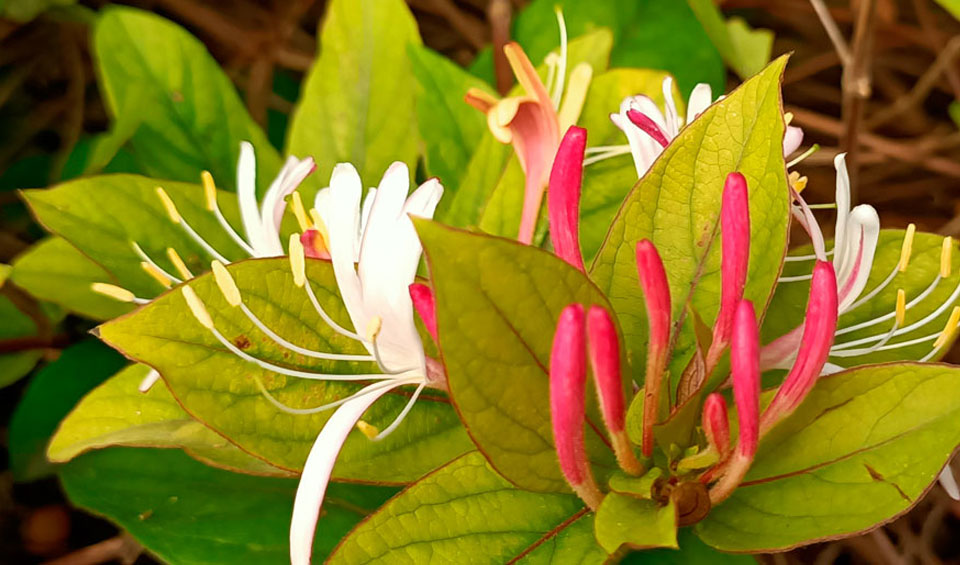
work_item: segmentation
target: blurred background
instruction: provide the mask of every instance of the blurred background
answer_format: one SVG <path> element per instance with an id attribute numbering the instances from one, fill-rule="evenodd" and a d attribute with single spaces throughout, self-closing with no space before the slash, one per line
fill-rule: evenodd
<path id="1" fill-rule="evenodd" d="M 805 147 L 817 142 L 822 148 L 798 168 L 810 179 L 805 195 L 810 202 L 832 202 L 834 189 L 833 155 L 847 150 L 857 200 L 875 205 L 886 229 L 915 222 L 921 230 L 960 237 L 960 65 L 956 62 L 960 46 L 960 0 L 726 0 L 718 3 L 725 16 L 740 16 L 752 27 L 773 31 L 772 55 L 793 52 L 783 85 L 785 108 L 806 132 Z M 106 2 L 59 0 L 0 0 L 0 263 L 8 264 L 44 234 L 18 198 L 17 189 L 48 186 L 80 174 L 96 139 L 110 127 L 88 44 L 91 24 Z M 9 281 L 0 287 L 0 298 L 13 307 L 0 310 L 0 386 L 0 461 L 0 563 L 152 563 L 135 541 L 108 523 L 70 507 L 48 466 L 38 455 L 57 421 L 99 377 L 83 376 L 43 403 L 43 415 L 17 406 L 36 380 L 53 377 L 46 368 L 67 347 L 88 339 L 89 321 L 55 313 Z M 325 13 L 323 0 L 158 0 L 127 2 L 179 23 L 201 40 L 233 80 L 253 118 L 264 127 L 275 147 L 282 147 L 288 118 L 305 74 L 315 57 L 317 24 Z M 768 563 L 960 563 L 960 507 L 936 485 L 908 515 L 862 536 L 759 559 Z M 503 92 L 511 86 L 511 74 L 495 48 L 517 35 L 527 0 L 409 0 L 425 44 L 492 81 Z M 677 48 L 669 39 L 672 25 L 698 25 L 692 9 L 682 0 L 591 0 L 588 6 L 617 24 L 650 66 L 675 71 L 664 63 Z M 123 363 L 117 355 L 91 341 L 92 373 L 108 375 Z M 138 172 L 136 159 L 120 150 L 104 171 Z M 38 448 L 32 453 L 7 453 L 11 435 Z M 716 86 L 734 87 L 740 79 L 731 73 L 708 78 Z M 720 60 L 709 42 L 693 49 L 707 60 Z M 694 71 L 679 81 L 703 80 Z M 534 60 L 546 54 L 530 48 Z M 960 361 L 956 349 L 947 360 Z M 629 4 L 621 19 L 616 11 Z"/>

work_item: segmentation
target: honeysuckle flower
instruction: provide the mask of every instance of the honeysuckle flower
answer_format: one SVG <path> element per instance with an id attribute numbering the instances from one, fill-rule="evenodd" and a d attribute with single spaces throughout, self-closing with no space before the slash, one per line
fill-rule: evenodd
<path id="1" fill-rule="evenodd" d="M 636 247 L 636 261 L 640 285 L 642 289 L 645 303 L 649 330 L 647 360 L 645 377 L 642 434 L 642 452 L 645 457 L 650 457 L 653 452 L 653 428 L 658 416 L 662 378 L 668 362 L 670 349 L 671 303 L 669 285 L 663 263 L 654 245 L 647 239 L 639 241 Z"/>
<path id="2" fill-rule="evenodd" d="M 589 311 L 586 319 L 590 362 L 594 376 L 604 422 L 610 435 L 612 445 L 620 467 L 632 475 L 640 475 L 644 469 L 635 456 L 626 431 L 626 410 L 620 362 L 621 358 L 616 328 L 608 312 L 602 308 L 593 305 Z"/>
<path id="3" fill-rule="evenodd" d="M 678 134 L 680 130 L 702 113 L 714 102 L 710 86 L 704 83 L 697 84 L 689 96 L 685 119 L 679 115 L 673 96 L 673 78 L 668 76 L 662 83 L 664 105 L 662 110 L 650 97 L 643 95 L 629 96 L 623 99 L 618 112 L 610 115 L 611 120 L 627 136 L 628 144 L 588 148 L 586 165 L 630 152 L 633 158 L 638 178 L 643 177 L 663 150 Z M 789 155 L 798 150 L 803 138 L 803 129 L 787 125 L 783 143 L 784 156 Z M 788 124 L 793 116 L 786 114 Z"/>
<path id="4" fill-rule="evenodd" d="M 557 255 L 579 270 L 584 272 L 584 265 L 579 240 L 579 206 L 581 190 L 583 162 L 587 133 L 585 129 L 572 125 L 563 137 L 551 170 L 548 191 L 548 213 L 551 242 Z"/>
<path id="5" fill-rule="evenodd" d="M 572 304 L 563 310 L 558 321 L 552 347 L 549 375 L 550 379 L 550 401 L 553 432 L 555 445 L 561 470 L 567 481 L 579 497 L 592 509 L 598 508 L 603 496 L 594 479 L 586 453 L 584 437 L 586 368 L 584 310 L 581 304 Z"/>
<path id="6" fill-rule="evenodd" d="M 709 491 L 711 504 L 717 504 L 729 496 L 740 483 L 751 465 L 756 452 L 759 436 L 759 426 L 758 422 L 760 383 L 759 356 L 759 339 L 755 312 L 752 303 L 747 300 L 741 300 L 737 305 L 734 318 L 731 351 L 731 371 L 734 398 L 738 417 L 738 442 L 735 450 L 722 464 L 724 469 L 723 476 Z"/>
<path id="7" fill-rule="evenodd" d="M 435 300 L 431 289 L 427 286 L 421 283 L 414 283 L 409 286 L 409 291 L 412 302 L 415 309 L 421 318 L 428 332 L 435 341 L 437 340 L 437 333 L 436 310 Z"/>
<path id="8" fill-rule="evenodd" d="M 498 99 L 482 90 L 470 88 L 465 97 L 466 102 L 486 114 L 488 126 L 495 138 L 504 143 L 511 143 L 525 175 L 524 202 L 517 240 L 528 244 L 532 242 L 543 194 L 560 140 L 561 133 L 576 122 L 580 114 L 592 75 L 592 67 L 584 61 L 573 68 L 568 81 L 566 74 L 567 56 L 566 30 L 562 15 L 558 10 L 557 15 L 560 28 L 560 57 L 548 57 L 549 72 L 546 86 L 541 80 L 534 66 L 518 44 L 509 42 L 504 48 L 504 53 L 523 91 L 523 95 Z"/>
<path id="9" fill-rule="evenodd" d="M 702 417 L 702 426 L 708 445 L 718 456 L 720 461 L 724 460 L 729 453 L 730 445 L 728 410 L 724 397 L 718 393 L 710 393 L 704 402 Z"/>
<path id="10" fill-rule="evenodd" d="M 794 191 L 793 215 L 810 237 L 814 248 L 814 254 L 786 257 L 788 262 L 817 260 L 825 261 L 832 252 L 837 281 L 839 316 L 847 314 L 866 304 L 896 281 L 909 267 L 915 228 L 913 224 L 908 225 L 902 242 L 900 259 L 883 280 L 871 290 L 866 288 L 879 238 L 879 221 L 876 211 L 869 205 L 850 206 L 850 186 L 845 164 L 845 154 L 840 154 L 834 159 L 837 172 L 836 195 L 837 217 L 833 250 L 828 252 L 822 231 L 808 204 Z M 927 287 L 917 295 L 908 299 L 903 289 L 898 289 L 896 305 L 893 311 L 856 324 L 844 326 L 842 320 L 835 334 L 837 339 L 830 351 L 830 357 L 836 359 L 860 357 L 878 351 L 887 351 L 928 342 L 933 342 L 932 350 L 920 360 L 926 361 L 934 357 L 948 345 L 960 321 L 960 312 L 955 307 L 944 329 L 917 338 L 898 342 L 893 338 L 918 330 L 936 320 L 960 298 L 960 283 L 947 299 L 925 317 L 910 324 L 905 323 L 906 313 L 926 299 L 952 271 L 953 239 L 947 236 L 942 243 L 940 270 Z M 802 327 L 798 327 L 761 348 L 761 366 L 765 369 L 790 367 L 800 345 Z M 860 330 L 879 326 L 879 331 L 872 336 L 842 342 L 842 336 Z M 809 280 L 812 275 L 780 277 L 780 283 Z M 823 367 L 826 373 L 838 372 L 843 366 L 829 362 Z"/>
<path id="11" fill-rule="evenodd" d="M 204 304 L 188 284 L 181 286 L 182 293 L 195 317 L 231 353 L 268 371 L 299 378 L 330 381 L 368 383 L 350 396 L 313 408 L 290 408 L 279 401 L 256 379 L 262 393 L 276 408 L 292 414 L 311 414 L 336 408 L 317 438 L 305 463 L 295 501 L 290 533 L 290 553 L 292 564 L 308 564 L 315 528 L 333 465 L 352 428 L 360 426 L 362 414 L 378 399 L 398 386 L 416 385 L 410 400 L 393 422 L 381 432 L 366 423 L 360 430 L 374 441 L 384 438 L 400 425 L 426 386 L 445 390 L 442 372 L 426 357 L 413 318 L 413 303 L 409 293 L 421 256 L 421 247 L 409 215 L 431 217 L 442 194 L 442 185 L 432 178 L 408 196 L 409 172 L 405 164 L 396 162 L 386 171 L 376 191 L 371 191 L 369 211 L 361 212 L 361 179 L 351 164 L 338 164 L 331 175 L 327 206 L 330 258 L 339 290 L 354 330 L 342 327 L 323 310 L 305 272 L 305 251 L 299 234 L 290 235 L 289 254 L 294 285 L 303 289 L 318 314 L 331 329 L 362 344 L 368 354 L 344 354 L 315 351 L 294 344 L 267 327 L 245 303 L 228 270 L 216 259 L 212 264 L 214 279 L 229 304 L 241 310 L 266 336 L 283 348 L 302 355 L 319 359 L 375 362 L 381 372 L 366 374 L 325 374 L 288 368 L 259 359 L 235 346 L 216 327 Z"/>

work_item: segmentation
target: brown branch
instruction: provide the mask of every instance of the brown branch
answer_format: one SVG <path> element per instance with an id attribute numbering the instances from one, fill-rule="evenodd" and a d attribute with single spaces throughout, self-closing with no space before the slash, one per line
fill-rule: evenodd
<path id="1" fill-rule="evenodd" d="M 851 203 L 858 203 L 859 144 L 859 135 L 862 124 L 865 104 L 871 95 L 871 76 L 872 40 L 876 9 L 876 0 L 861 0 L 854 29 L 854 38 L 851 50 L 851 60 L 849 65 L 845 65 L 841 83 L 842 95 L 842 114 L 845 126 L 840 138 L 840 145 L 847 153 L 846 162 L 850 180 Z"/>
<path id="2" fill-rule="evenodd" d="M 122 534 L 76 551 L 56 559 L 47 562 L 43 565 L 95 565 L 114 561 L 118 561 L 122 564 L 127 565 L 134 563 L 143 551 L 143 547 L 127 533 Z"/>
<path id="3" fill-rule="evenodd" d="M 487 43 L 485 26 L 475 18 L 462 11 L 450 0 L 408 0 L 413 6 L 425 12 L 440 16 L 445 20 L 476 50 L 482 49 Z"/>
<path id="4" fill-rule="evenodd" d="M 15 338 L 0 339 L 0 354 L 5 354 L 31 351 L 41 349 L 61 349 L 70 344 L 70 336 L 66 334 L 60 334 L 47 337 L 35 336 Z"/>
<path id="5" fill-rule="evenodd" d="M 511 88 L 513 81 L 512 72 L 503 49 L 510 39 L 510 25 L 512 9 L 509 0 L 491 0 L 487 13 L 491 28 L 495 77 L 497 90 L 501 95 L 505 95 Z"/>

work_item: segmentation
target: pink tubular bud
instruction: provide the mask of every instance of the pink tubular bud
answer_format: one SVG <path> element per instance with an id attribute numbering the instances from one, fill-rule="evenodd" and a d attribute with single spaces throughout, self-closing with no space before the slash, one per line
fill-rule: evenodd
<path id="1" fill-rule="evenodd" d="M 585 129 L 573 126 L 566 131 L 554 160 L 549 180 L 548 195 L 548 210 L 551 242 L 557 255 L 579 270 L 585 271 L 579 241 L 579 206 L 581 190 L 583 163 L 587 133 Z"/>
<path id="2" fill-rule="evenodd" d="M 603 418 L 611 437 L 613 447 L 621 468 L 632 475 L 640 475 L 644 469 L 636 458 L 625 429 L 626 410 L 620 361 L 620 352 L 617 333 L 612 319 L 607 311 L 600 307 L 592 306 L 587 316 L 587 331 L 589 346 L 590 361 L 596 383 Z"/>
<path id="3" fill-rule="evenodd" d="M 670 142 L 663 131 L 651 118 L 639 111 L 634 109 L 627 110 L 627 116 L 630 121 L 639 128 L 646 133 L 655 141 L 665 148 Z"/>
<path id="4" fill-rule="evenodd" d="M 573 490 L 594 510 L 598 507 L 602 496 L 594 480 L 585 449 L 584 431 L 585 417 L 585 387 L 586 375 L 584 309 L 580 304 L 572 304 L 564 309 L 560 316 L 553 342 L 550 364 L 550 400 L 554 439 L 561 470 Z"/>
<path id="5" fill-rule="evenodd" d="M 813 387 L 827 360 L 833 343 L 838 315 L 838 297 L 836 277 L 832 263 L 818 260 L 814 268 L 802 336 L 796 360 L 792 368 L 780 387 L 777 393 L 762 415 L 760 422 L 760 437 L 764 435 L 777 423 L 794 411 Z"/>
<path id="6" fill-rule="evenodd" d="M 713 339 L 706 360 L 707 372 L 710 373 L 729 343 L 733 325 L 734 312 L 743 294 L 746 281 L 750 250 L 750 227 L 748 189 L 746 180 L 741 173 L 732 173 L 727 176 L 723 193 L 721 213 L 721 280 L 722 284 L 720 308 L 713 330 Z"/>
<path id="7" fill-rule="evenodd" d="M 649 330 L 648 353 L 645 380 L 642 438 L 642 448 L 644 456 L 649 457 L 653 451 L 653 427 L 657 420 L 660 397 L 660 391 L 668 356 L 671 318 L 671 302 L 669 285 L 662 261 L 654 245 L 648 240 L 644 239 L 637 243 L 636 256 L 639 280 L 643 291 Z"/>
<path id="8" fill-rule="evenodd" d="M 759 358 L 759 338 L 756 317 L 753 305 L 749 300 L 741 300 L 735 310 L 731 351 L 731 368 L 733 391 L 739 422 L 739 436 L 737 453 L 741 456 L 752 460 L 757 448 L 758 432 L 760 381 Z"/>
<path id="9" fill-rule="evenodd" d="M 729 451 L 729 426 L 726 401 L 720 393 L 711 393 L 705 400 L 702 416 L 702 426 L 709 445 L 717 452 L 721 460 L 725 459 Z"/>
<path id="10" fill-rule="evenodd" d="M 435 300 L 431 289 L 426 285 L 419 283 L 411 283 L 408 289 L 414 308 L 422 319 L 427 330 L 436 343 L 437 340 L 437 329 Z"/>

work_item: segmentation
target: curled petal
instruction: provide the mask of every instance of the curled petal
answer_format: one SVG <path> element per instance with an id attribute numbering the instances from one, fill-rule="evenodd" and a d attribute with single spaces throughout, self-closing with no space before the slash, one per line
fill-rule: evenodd
<path id="1" fill-rule="evenodd" d="M 694 88 L 690 95 L 687 107 L 686 124 L 690 124 L 694 120 L 709 107 L 712 102 L 712 92 L 709 84 L 703 83 L 699 83 Z"/>
<path id="2" fill-rule="evenodd" d="M 801 128 L 794 126 L 787 126 L 785 129 L 783 144 L 783 152 L 784 156 L 790 155 L 798 149 L 802 143 L 805 134 Z"/>
<path id="3" fill-rule="evenodd" d="M 414 307 L 424 323 L 427 330 L 435 341 L 437 341 L 437 332 L 436 309 L 434 297 L 431 289 L 427 286 L 421 283 L 414 283 L 409 286 L 410 296 Z"/>
<path id="4" fill-rule="evenodd" d="M 643 131 L 664 148 L 670 143 L 666 133 L 649 117 L 645 114 L 633 109 L 627 111 L 627 116 L 631 122 Z"/>
<path id="5" fill-rule="evenodd" d="M 548 206 L 551 240 L 556 254 L 581 271 L 585 271 L 579 241 L 579 209 L 583 164 L 587 133 L 585 129 L 572 126 L 564 136 L 553 164 L 549 182 Z"/>

